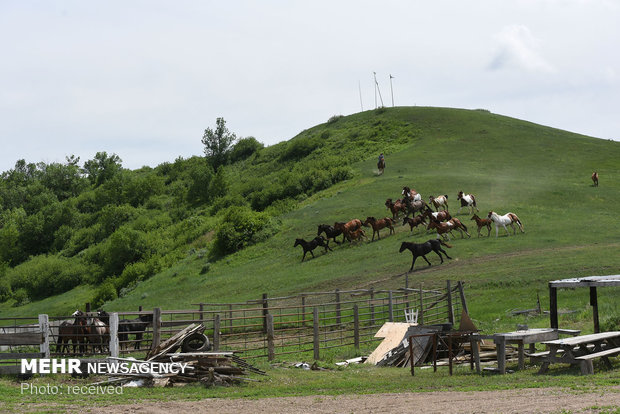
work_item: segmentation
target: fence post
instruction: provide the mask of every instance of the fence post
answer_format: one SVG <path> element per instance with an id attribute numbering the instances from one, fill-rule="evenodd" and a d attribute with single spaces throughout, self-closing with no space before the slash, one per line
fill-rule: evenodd
<path id="1" fill-rule="evenodd" d="M 229 324 L 228 322 L 229 329 L 229 333 L 233 334 L 233 305 L 231 304 L 229 304 Z"/>
<path id="2" fill-rule="evenodd" d="M 460 297 L 463 311 L 465 312 L 465 314 L 469 315 L 467 304 L 464 292 L 463 282 L 462 281 L 458 281 L 457 285 L 459 290 Z"/>
<path id="3" fill-rule="evenodd" d="M 262 309 L 263 317 L 263 333 L 267 334 L 267 320 L 268 308 L 268 304 L 267 297 L 268 299 L 267 293 L 263 293 L 262 298 L 262 303 L 263 311 Z"/>
<path id="4" fill-rule="evenodd" d="M 153 308 L 153 320 L 152 322 L 153 334 L 151 349 L 155 349 L 160 344 L 161 336 L 161 308 Z"/>
<path id="5" fill-rule="evenodd" d="M 118 330 L 119 322 L 118 313 L 111 313 L 109 316 L 109 326 L 110 332 L 109 345 L 110 357 L 119 357 L 119 349 Z"/>
<path id="6" fill-rule="evenodd" d="M 452 303 L 451 283 L 450 280 L 447 280 L 447 286 L 446 284 L 447 294 L 448 315 L 448 321 L 452 324 L 454 324 L 454 311 Z"/>
<path id="7" fill-rule="evenodd" d="M 90 313 L 91 311 L 91 303 L 89 302 L 88 301 L 85 305 L 85 311 L 86 313 Z"/>
<path id="8" fill-rule="evenodd" d="M 374 296 L 374 288 L 370 288 L 370 325 L 373 326 L 374 326 L 375 322 L 375 315 Z"/>
<path id="9" fill-rule="evenodd" d="M 220 317 L 219 313 L 214 315 L 213 324 L 213 350 L 215 351 L 219 351 L 220 345 Z"/>
<path id="10" fill-rule="evenodd" d="M 409 299 L 409 274 L 407 271 L 405 281 L 405 295 L 404 293 L 405 299 L 405 309 L 408 310 L 409 310 L 410 306 Z"/>
<path id="11" fill-rule="evenodd" d="M 275 357 L 274 342 L 274 324 L 273 315 L 268 314 L 266 319 L 267 323 L 267 335 L 268 357 L 268 361 L 272 361 Z"/>
<path id="12" fill-rule="evenodd" d="M 341 323 L 341 312 L 340 295 L 340 291 L 339 289 L 335 289 L 336 307 L 336 322 L 339 326 Z"/>
<path id="13" fill-rule="evenodd" d="M 389 322 L 393 322 L 393 299 L 392 292 L 391 289 L 388 293 L 388 310 Z"/>
<path id="14" fill-rule="evenodd" d="M 199 315 L 200 323 L 204 323 L 204 305 L 205 304 L 201 303 L 199 305 Z"/>
<path id="15" fill-rule="evenodd" d="M 302 309 L 302 326 L 305 326 L 306 320 L 306 295 L 302 295 L 301 297 Z"/>
<path id="16" fill-rule="evenodd" d="M 47 314 L 38 314 L 38 320 L 39 326 L 43 336 L 43 341 L 40 345 L 40 353 L 44 354 L 44 358 L 50 358 L 49 334 L 49 319 Z"/>
<path id="17" fill-rule="evenodd" d="M 357 304 L 355 304 L 353 309 L 354 313 L 354 345 L 357 351 L 358 349 L 359 351 L 360 343 L 360 339 L 359 318 L 359 309 Z"/>
<path id="18" fill-rule="evenodd" d="M 315 306 L 313 309 L 313 337 L 314 359 L 318 360 L 320 355 L 319 354 L 319 311 L 318 307 Z"/>
<path id="19" fill-rule="evenodd" d="M 424 320 L 423 299 L 423 285 L 424 284 L 420 283 L 419 292 L 419 303 L 418 320 L 418 324 L 420 325 L 424 325 Z"/>

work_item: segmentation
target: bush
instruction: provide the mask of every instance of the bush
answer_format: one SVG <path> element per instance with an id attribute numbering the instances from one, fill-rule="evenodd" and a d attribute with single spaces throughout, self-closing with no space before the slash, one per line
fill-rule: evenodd
<path id="1" fill-rule="evenodd" d="M 14 293 L 13 298 L 15 299 L 15 303 L 12 305 L 16 307 L 18 306 L 22 306 L 30 302 L 30 299 L 27 292 L 25 288 L 20 288 Z"/>
<path id="2" fill-rule="evenodd" d="M 8 279 L 6 278 L 0 278 L 0 302 L 4 302 L 8 300 L 12 297 L 12 291 L 10 283 Z"/>
<path id="3" fill-rule="evenodd" d="M 106 302 L 118 298 L 117 293 L 113 283 L 111 281 L 107 281 L 100 285 L 91 301 L 93 307 L 98 308 L 102 306 Z"/>
<path id="4" fill-rule="evenodd" d="M 230 161 L 234 163 L 248 158 L 253 154 L 263 148 L 264 148 L 264 144 L 261 143 L 253 137 L 241 138 L 235 145 L 234 145 L 230 154 Z"/>
<path id="5" fill-rule="evenodd" d="M 270 223 L 270 219 L 268 215 L 263 213 L 253 211 L 247 207 L 229 207 L 225 213 L 222 222 L 217 228 L 214 243 L 213 254 L 223 256 L 237 251 L 248 245 L 252 244 L 256 242 L 255 236 Z"/>
<path id="6" fill-rule="evenodd" d="M 281 155 L 281 159 L 284 161 L 298 160 L 305 157 L 311 153 L 321 145 L 318 140 L 308 137 L 299 137 L 289 142 L 285 150 Z"/>

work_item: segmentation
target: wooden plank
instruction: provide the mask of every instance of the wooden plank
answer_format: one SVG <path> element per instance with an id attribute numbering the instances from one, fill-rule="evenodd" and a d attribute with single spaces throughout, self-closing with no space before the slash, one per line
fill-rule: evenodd
<path id="1" fill-rule="evenodd" d="M 46 354 L 43 352 L 39 352 L 35 353 L 0 353 L 0 360 L 26 359 L 39 358 L 45 358 Z"/>
<path id="2" fill-rule="evenodd" d="M 21 372 L 21 366 L 19 365 L 12 365 L 8 366 L 0 366 L 0 375 L 13 375 L 20 374 Z"/>
<path id="3" fill-rule="evenodd" d="M 583 335 L 569 338 L 565 338 L 556 340 L 543 342 L 543 344 L 550 345 L 575 345 L 591 343 L 607 339 L 616 337 L 620 338 L 620 331 L 614 331 L 610 332 L 605 332 L 587 335 Z"/>
<path id="4" fill-rule="evenodd" d="M 0 334 L 0 345 L 40 345 L 44 342 L 44 338 L 42 332 L 23 332 L 21 333 Z"/>
<path id="5" fill-rule="evenodd" d="M 577 360 L 589 360 L 601 357 L 610 356 L 618 354 L 620 354 L 620 347 L 616 347 L 618 348 L 613 348 L 602 351 L 596 353 L 583 355 L 575 358 Z"/>

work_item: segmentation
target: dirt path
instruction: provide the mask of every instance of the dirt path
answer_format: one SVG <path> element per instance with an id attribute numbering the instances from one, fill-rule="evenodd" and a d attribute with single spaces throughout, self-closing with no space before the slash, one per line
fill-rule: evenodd
<path id="1" fill-rule="evenodd" d="M 584 413 L 615 412 L 620 409 L 620 386 L 589 392 L 552 388 L 465 392 L 436 392 L 362 395 L 287 397 L 252 400 L 246 399 L 208 399 L 197 401 L 164 401 L 139 403 L 128 405 L 113 405 L 105 407 L 93 407 L 87 410 L 82 407 L 73 412 L 109 413 L 113 414 L 124 413 L 215 413 L 219 414 L 238 413 L 371 413 L 397 413 L 420 412 L 426 414 L 437 413 Z"/>

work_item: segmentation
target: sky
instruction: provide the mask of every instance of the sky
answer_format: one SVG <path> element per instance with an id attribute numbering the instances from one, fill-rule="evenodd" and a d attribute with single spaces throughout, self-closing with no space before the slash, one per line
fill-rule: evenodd
<path id="1" fill-rule="evenodd" d="M 202 135 L 220 116 L 238 137 L 252 136 L 269 146 L 333 117 L 376 108 L 374 74 L 384 106 L 403 106 L 429 106 L 480 109 L 599 138 L 620 140 L 620 0 L 510 0 L 296 1 L 122 0 L 60 1 L 0 0 L 0 171 L 10 170 L 20 158 L 33 163 L 65 162 L 65 156 L 78 155 L 82 164 L 101 150 L 118 155 L 126 168 L 135 169 L 203 154 Z"/>

